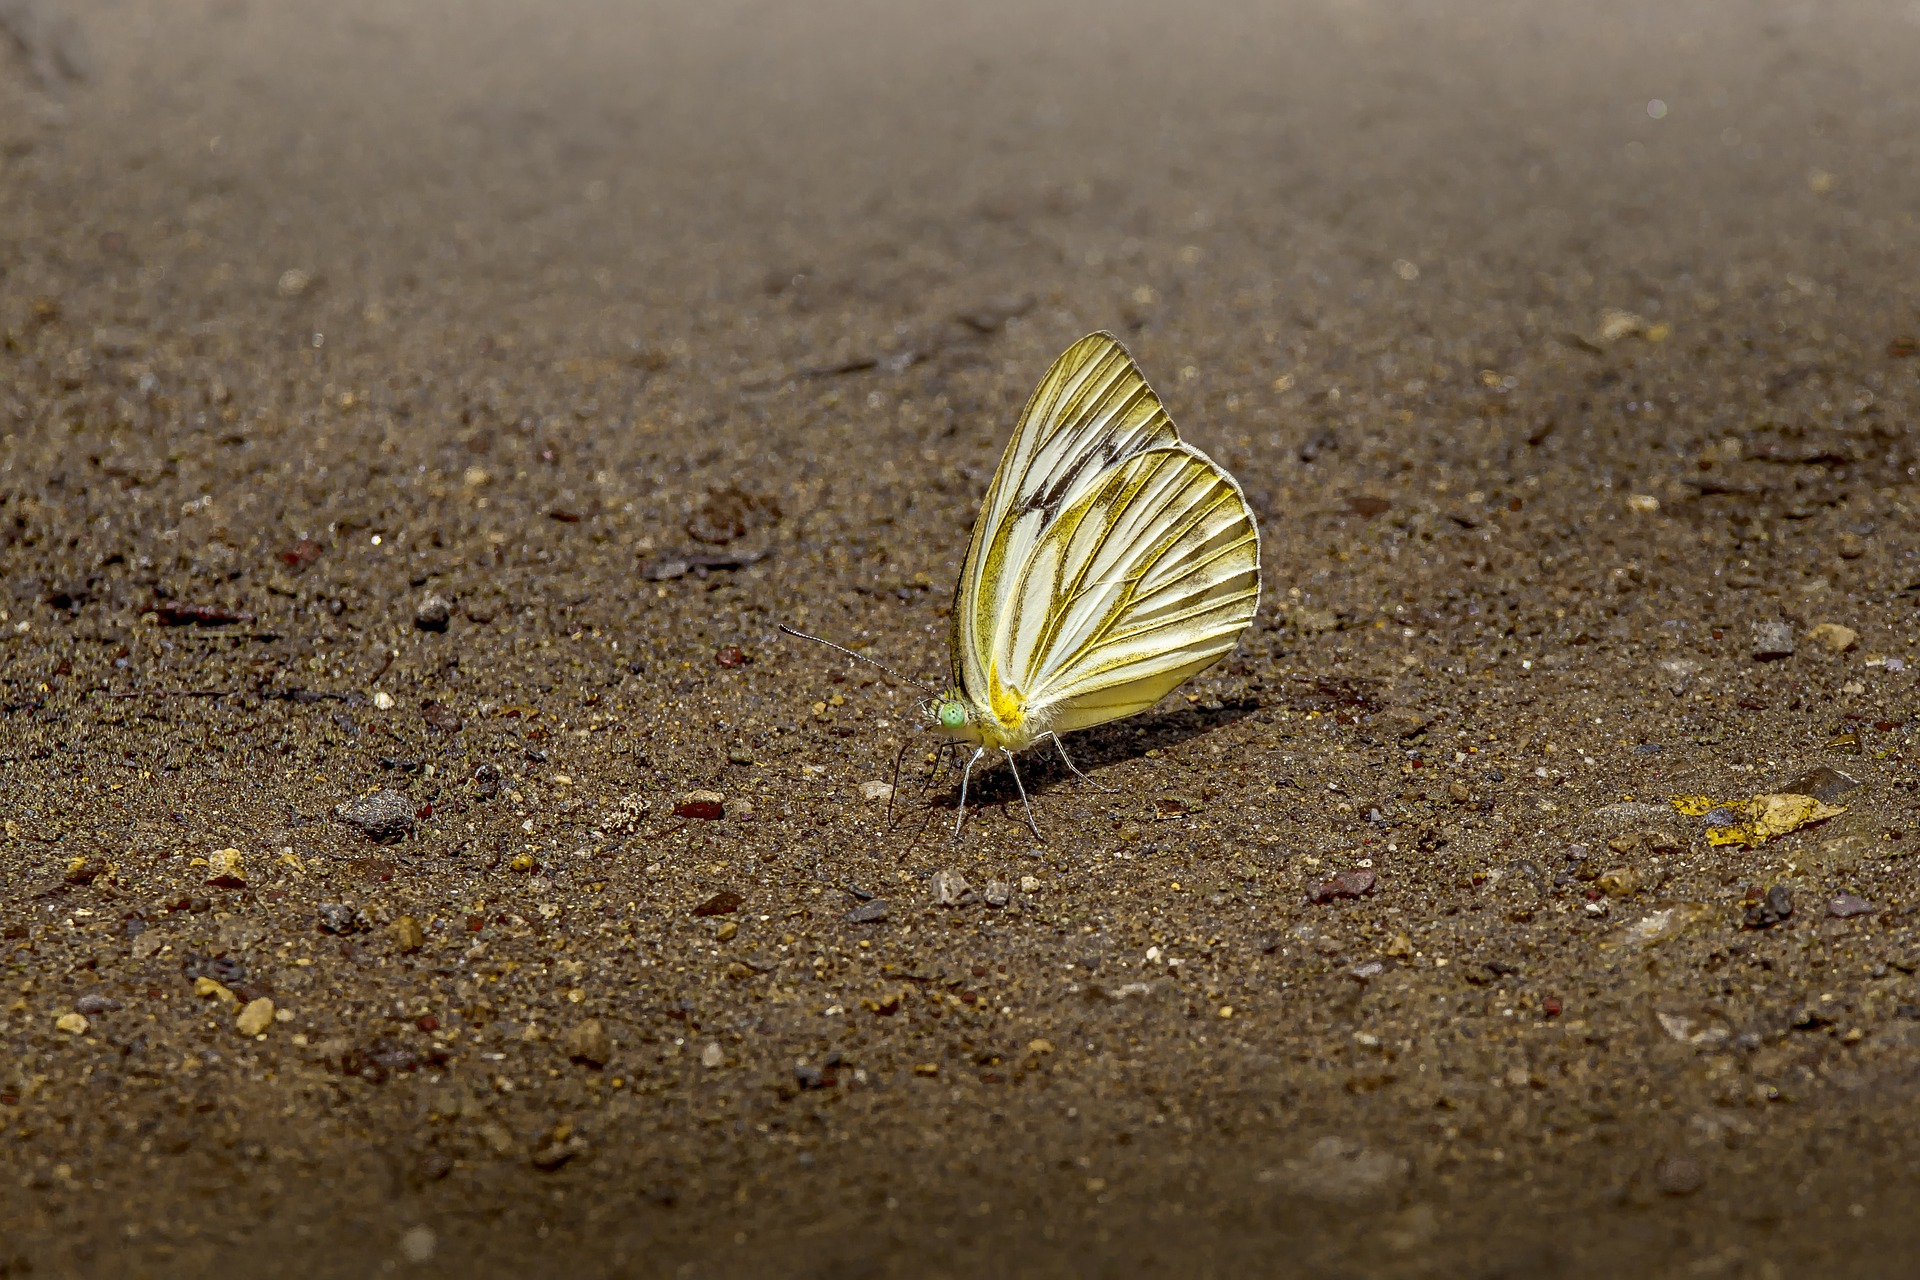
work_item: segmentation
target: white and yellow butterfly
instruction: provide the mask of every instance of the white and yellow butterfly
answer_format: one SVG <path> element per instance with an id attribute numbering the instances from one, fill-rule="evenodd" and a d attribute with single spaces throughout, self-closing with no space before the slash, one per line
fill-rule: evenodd
<path id="1" fill-rule="evenodd" d="M 1259 538 L 1253 514 L 1233 476 L 1177 435 L 1170 418 L 1126 349 L 1104 331 L 1080 339 L 1053 363 L 1025 408 L 981 507 L 953 599 L 951 637 L 953 685 L 927 706 L 936 727 L 957 742 L 974 745 L 963 774 L 954 836 L 960 835 L 972 768 L 992 751 L 1006 758 L 1036 837 L 1038 832 L 1013 755 L 1050 738 L 1073 773 L 1059 735 L 1139 713 L 1229 652 L 1256 614 L 1259 596 Z"/>

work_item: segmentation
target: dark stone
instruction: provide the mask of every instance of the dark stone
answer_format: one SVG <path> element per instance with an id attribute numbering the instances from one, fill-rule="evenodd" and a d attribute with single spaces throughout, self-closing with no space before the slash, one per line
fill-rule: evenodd
<path id="1" fill-rule="evenodd" d="M 452 610 L 450 602 L 437 594 L 427 596 L 418 606 L 413 618 L 413 623 L 417 629 L 429 632 L 445 632 L 449 626 Z"/>
<path id="2" fill-rule="evenodd" d="M 1807 795 L 1832 805 L 1843 796 L 1865 784 L 1837 770 L 1823 765 L 1805 772 L 1779 785 L 1775 790 L 1781 793 Z"/>
<path id="3" fill-rule="evenodd" d="M 732 891 L 721 891 L 692 909 L 692 914 L 697 917 L 709 917 L 734 913 L 745 901 L 743 895 Z"/>
<path id="4" fill-rule="evenodd" d="M 368 922 L 354 905 L 347 903 L 322 903 L 318 910 L 320 930 L 329 934 L 346 935 L 362 931 L 368 927 Z"/>
<path id="5" fill-rule="evenodd" d="M 1744 917 L 1744 927 L 1751 929 L 1767 929 L 1788 920 L 1793 914 L 1791 892 L 1785 885 L 1776 885 L 1769 889 L 1763 899 L 1749 906 Z"/>
<path id="6" fill-rule="evenodd" d="M 417 808 L 407 796 L 388 790 L 382 790 L 354 801 L 340 809 L 339 816 L 345 821 L 359 828 L 367 838 L 378 843 L 391 843 L 404 839 L 412 830 Z"/>

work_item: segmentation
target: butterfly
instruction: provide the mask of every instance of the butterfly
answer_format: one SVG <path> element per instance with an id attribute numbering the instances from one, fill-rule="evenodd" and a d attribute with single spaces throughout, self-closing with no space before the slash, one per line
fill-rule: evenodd
<path id="1" fill-rule="evenodd" d="M 1258 531 L 1253 513 L 1233 476 L 1181 438 L 1132 357 L 1112 335 L 1100 331 L 1079 340 L 1054 362 L 1027 403 L 977 515 L 951 609 L 952 684 L 926 706 L 934 726 L 953 743 L 973 747 L 963 772 L 954 836 L 961 833 L 971 772 L 992 753 L 1006 759 L 1036 838 L 1040 833 L 1013 757 L 1050 739 L 1071 772 L 1086 778 L 1066 754 L 1060 735 L 1137 714 L 1230 652 L 1257 612 L 1260 592 Z"/>

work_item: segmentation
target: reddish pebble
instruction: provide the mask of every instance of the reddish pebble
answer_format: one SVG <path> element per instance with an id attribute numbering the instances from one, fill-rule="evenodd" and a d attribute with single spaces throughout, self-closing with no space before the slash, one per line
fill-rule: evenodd
<path id="1" fill-rule="evenodd" d="M 741 894 L 731 891 L 722 891 L 692 909 L 692 914 L 697 917 L 707 917 L 730 914 L 738 910 L 745 900 Z"/>
<path id="2" fill-rule="evenodd" d="M 468 931 L 477 932 L 483 929 L 485 922 L 482 916 L 469 914 L 466 918 L 466 927 Z"/>
<path id="3" fill-rule="evenodd" d="M 1558 1017 L 1562 1012 L 1563 1006 L 1561 1000 L 1556 997 L 1545 997 L 1542 1002 L 1543 1015 L 1548 1018 Z"/>
<path id="4" fill-rule="evenodd" d="M 288 548 L 279 552 L 278 557 L 291 568 L 303 568 L 318 558 L 322 551 L 321 546 L 309 539 L 301 539 Z"/>
<path id="5" fill-rule="evenodd" d="M 434 1032 L 440 1027 L 436 1016 L 426 1015 L 419 1018 L 416 1025 L 424 1032 Z"/>
<path id="6" fill-rule="evenodd" d="M 746 664 L 750 660 L 741 648 L 729 645 L 718 648 L 715 653 L 714 658 L 715 663 L 724 668 L 736 668 Z"/>
<path id="7" fill-rule="evenodd" d="M 1375 874 L 1370 870 L 1361 869 L 1341 872 L 1324 880 L 1309 881 L 1306 887 L 1309 901 L 1321 904 L 1343 899 L 1356 899 L 1372 893 L 1376 884 Z"/>

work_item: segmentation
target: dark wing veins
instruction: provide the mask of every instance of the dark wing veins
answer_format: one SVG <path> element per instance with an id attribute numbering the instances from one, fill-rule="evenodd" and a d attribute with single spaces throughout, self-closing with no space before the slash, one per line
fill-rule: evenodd
<path id="1" fill-rule="evenodd" d="M 1034 493 L 1012 510 L 1009 518 L 1016 519 L 1036 511 L 1042 513 L 1044 525 L 1051 524 L 1084 470 L 1091 465 L 1102 472 L 1140 450 L 1137 445 L 1131 447 L 1111 431 L 1097 448 L 1083 451 L 1051 485 Z"/>

